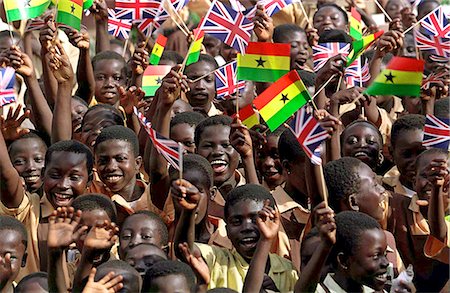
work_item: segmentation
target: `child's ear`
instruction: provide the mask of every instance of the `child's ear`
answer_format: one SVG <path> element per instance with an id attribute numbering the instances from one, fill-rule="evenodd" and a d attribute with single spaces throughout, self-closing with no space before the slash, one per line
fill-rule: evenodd
<path id="1" fill-rule="evenodd" d="M 344 253 L 340 252 L 339 254 L 338 252 L 337 259 L 338 265 L 345 271 L 347 271 L 349 267 L 349 259 Z"/>
<path id="2" fill-rule="evenodd" d="M 210 191 L 210 199 L 216 198 L 215 197 L 218 191 L 218 188 L 216 186 L 212 186 L 209 191 Z"/>
<path id="3" fill-rule="evenodd" d="M 136 169 L 137 174 L 140 170 L 140 168 L 142 164 L 142 158 L 141 156 L 137 156 L 135 159 Z"/>
<path id="4" fill-rule="evenodd" d="M 25 252 L 22 258 L 21 265 L 21 267 L 25 267 L 26 265 L 27 258 L 28 256 L 27 252 Z"/>
<path id="5" fill-rule="evenodd" d="M 90 186 L 92 181 L 93 181 L 93 177 L 94 175 L 93 171 L 91 171 L 88 176 L 88 180 L 87 184 L 88 188 Z"/>
<path id="6" fill-rule="evenodd" d="M 353 194 L 348 197 L 348 203 L 350 208 L 354 211 L 359 211 L 359 207 L 357 203 L 356 195 Z"/>
<path id="7" fill-rule="evenodd" d="M 289 174 L 291 173 L 291 165 L 289 161 L 287 160 L 283 160 L 282 163 L 283 169 L 286 170 L 286 173 Z"/>

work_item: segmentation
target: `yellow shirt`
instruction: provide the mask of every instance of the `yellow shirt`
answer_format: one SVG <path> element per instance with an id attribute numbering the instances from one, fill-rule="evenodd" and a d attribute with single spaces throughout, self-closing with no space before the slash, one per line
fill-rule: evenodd
<path id="1" fill-rule="evenodd" d="M 235 249 L 228 249 L 196 243 L 196 244 L 208 266 L 211 279 L 207 289 L 212 289 L 218 287 L 226 287 L 237 291 L 242 292 L 245 277 L 249 268 L 249 264 L 239 255 Z M 275 254 L 269 254 L 270 264 L 270 269 L 268 275 L 274 282 L 280 292 L 284 292 L 293 291 L 296 282 L 298 278 L 298 274 L 291 262 Z"/>

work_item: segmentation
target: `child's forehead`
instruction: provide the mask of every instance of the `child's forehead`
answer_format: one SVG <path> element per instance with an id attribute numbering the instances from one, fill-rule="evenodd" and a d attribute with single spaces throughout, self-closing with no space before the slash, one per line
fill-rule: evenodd
<path id="1" fill-rule="evenodd" d="M 12 229 L 0 229 L 0 239 L 1 239 L 0 243 L 0 247 L 2 247 L 13 244 L 12 247 L 16 247 L 17 245 L 21 244 L 28 239 L 24 239 L 22 235 L 19 231 Z"/>
<path id="2" fill-rule="evenodd" d="M 98 60 L 95 64 L 94 68 L 93 68 L 95 72 L 115 71 L 120 72 L 124 69 L 126 64 L 122 60 L 114 59 L 110 58 L 112 59 L 104 59 Z"/>
<path id="3" fill-rule="evenodd" d="M 82 153 L 78 153 L 66 151 L 55 151 L 48 157 L 47 169 L 53 168 L 57 168 L 70 166 L 73 168 L 81 167 L 82 168 L 87 168 L 87 159 L 86 154 Z"/>

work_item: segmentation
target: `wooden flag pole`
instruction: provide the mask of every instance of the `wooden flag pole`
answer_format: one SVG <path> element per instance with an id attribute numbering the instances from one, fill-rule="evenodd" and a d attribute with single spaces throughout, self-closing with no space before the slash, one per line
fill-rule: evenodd
<path id="1" fill-rule="evenodd" d="M 174 14 L 177 17 L 172 17 L 172 19 L 182 32 L 187 36 L 189 35 L 190 29 L 189 29 L 184 21 L 178 13 L 171 3 L 166 0 L 164 0 L 162 6 L 163 4 L 163 6 L 169 14 L 170 15 Z M 179 22 L 176 21 L 175 18 L 179 18 L 178 19 Z M 170 13 L 169 13 L 169 9 L 172 12 Z"/>
<path id="2" fill-rule="evenodd" d="M 379 2 L 378 0 L 374 0 L 376 4 L 378 7 L 389 21 L 390 22 L 392 22 L 392 19 L 385 10 Z"/>
<path id="3" fill-rule="evenodd" d="M 227 63 L 210 72 L 207 73 L 193 80 L 188 80 L 188 82 L 193 83 L 194 83 L 210 75 L 211 74 L 216 72 L 224 67 L 229 64 L 231 64 L 229 63 L 231 62 Z"/>
<path id="4" fill-rule="evenodd" d="M 350 103 L 346 105 L 350 105 L 354 104 L 361 99 L 364 95 L 364 93 L 361 93 L 357 98 Z M 336 118 L 340 119 L 343 115 L 345 113 L 340 113 L 338 117 Z"/>
<path id="5" fill-rule="evenodd" d="M 181 142 L 178 142 L 179 148 L 179 179 L 183 179 L 183 154 L 184 150 L 183 146 Z"/>
<path id="6" fill-rule="evenodd" d="M 309 19 L 308 14 L 307 14 L 302 2 L 303 1 L 299 1 L 300 6 L 303 14 L 307 22 L 307 27 L 313 28 L 313 27 Z"/>
<path id="7" fill-rule="evenodd" d="M 427 17 L 431 14 L 434 13 L 435 10 L 439 9 L 440 5 L 439 7 L 435 9 L 426 15 L 422 17 L 422 18 L 405 30 L 403 32 L 404 35 L 410 31 L 412 29 L 421 23 L 422 20 Z"/>
<path id="8" fill-rule="evenodd" d="M 129 36 L 125 41 L 123 49 L 122 55 L 123 59 L 125 57 L 127 46 L 128 48 Z"/>
<path id="9" fill-rule="evenodd" d="M 313 164 L 313 169 L 315 174 L 316 180 L 318 184 L 319 192 L 321 194 L 324 201 L 327 207 L 328 207 L 328 192 L 324 176 L 322 164 L 316 165 Z"/>

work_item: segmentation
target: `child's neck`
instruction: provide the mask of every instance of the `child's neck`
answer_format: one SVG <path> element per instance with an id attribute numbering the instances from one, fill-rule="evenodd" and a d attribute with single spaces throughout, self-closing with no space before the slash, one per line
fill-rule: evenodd
<path id="1" fill-rule="evenodd" d="M 362 285 L 358 283 L 353 280 L 346 274 L 340 270 L 339 270 L 334 274 L 333 278 L 340 287 L 346 292 L 363 292 L 363 290 Z"/>
<path id="2" fill-rule="evenodd" d="M 210 239 L 214 229 L 212 224 L 207 220 L 207 216 L 205 216 L 205 217 L 200 223 L 196 224 L 195 231 L 195 240 L 200 243 L 204 243 L 206 244 L 208 243 Z"/>
<path id="3" fill-rule="evenodd" d="M 219 191 L 225 200 L 226 200 L 226 197 L 229 192 L 236 187 L 237 183 L 234 172 L 233 175 L 227 180 L 221 184 L 215 186 L 218 186 Z"/>
<path id="4" fill-rule="evenodd" d="M 290 183 L 289 181 L 286 181 L 286 184 L 284 188 L 285 192 L 296 202 L 306 209 L 308 208 L 308 195 L 300 191 L 291 184 Z"/>
<path id="5" fill-rule="evenodd" d="M 121 190 L 117 192 L 120 195 L 128 202 L 131 202 L 136 200 L 139 199 L 143 192 L 136 183 L 136 179 L 133 177 L 129 184 L 128 184 Z"/>

